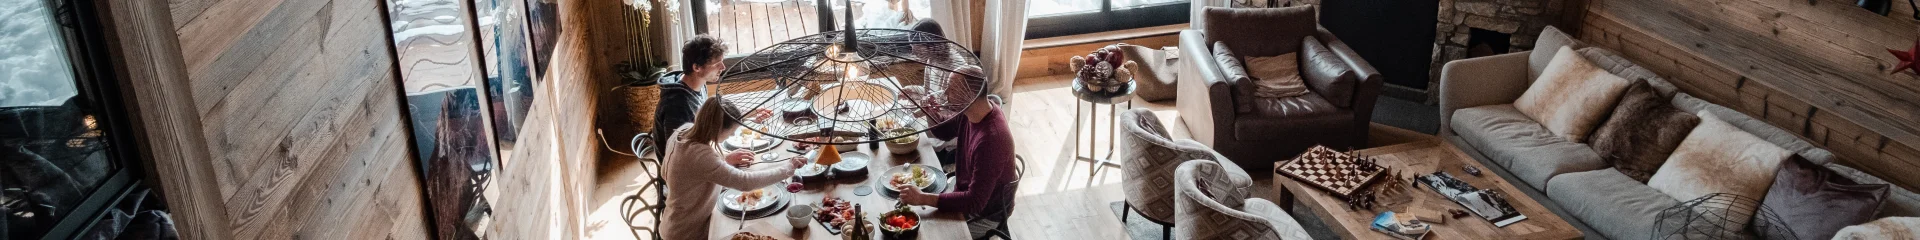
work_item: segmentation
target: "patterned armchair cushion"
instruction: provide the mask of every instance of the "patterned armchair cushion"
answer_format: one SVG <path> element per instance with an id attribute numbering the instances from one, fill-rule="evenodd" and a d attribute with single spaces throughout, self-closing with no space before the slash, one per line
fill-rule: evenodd
<path id="1" fill-rule="evenodd" d="M 1283 213 L 1274 211 L 1277 206 L 1254 207 L 1260 214 L 1244 211 L 1216 200 L 1231 199 L 1248 200 L 1244 198 L 1234 197 L 1222 197 L 1216 188 L 1206 188 L 1214 191 L 1212 195 L 1204 192 L 1199 185 L 1218 186 L 1228 181 L 1221 172 L 1227 170 L 1220 164 L 1208 161 L 1188 161 L 1180 165 L 1175 171 L 1175 191 L 1176 215 L 1173 234 L 1175 239 L 1302 239 L 1295 237 L 1305 235 L 1298 231 L 1299 225 L 1286 216 L 1262 216 Z M 1272 205 L 1272 203 L 1257 199 L 1252 201 L 1251 205 Z M 1284 221 L 1276 221 L 1276 219 L 1288 219 Z"/>
<path id="2" fill-rule="evenodd" d="M 1174 215 L 1173 190 L 1173 170 L 1181 163 L 1195 160 L 1217 162 L 1226 159 L 1202 144 L 1187 139 L 1175 140 L 1169 139 L 1159 120 L 1151 111 L 1144 109 L 1133 109 L 1121 114 L 1119 121 L 1123 126 L 1123 136 L 1117 140 L 1119 155 L 1128 164 L 1123 164 L 1123 186 L 1127 202 L 1147 218 L 1161 222 L 1172 222 Z M 1252 181 L 1248 174 L 1233 164 L 1223 166 L 1227 182 L 1215 185 L 1222 194 L 1229 196 L 1244 197 L 1249 194 Z M 1235 206 L 1239 205 L 1238 201 L 1229 203 Z"/>

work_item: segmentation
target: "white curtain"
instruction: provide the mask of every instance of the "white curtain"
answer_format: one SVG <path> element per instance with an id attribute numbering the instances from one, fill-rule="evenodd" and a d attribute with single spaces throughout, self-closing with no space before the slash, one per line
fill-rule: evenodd
<path id="1" fill-rule="evenodd" d="M 1024 37 L 1027 20 L 1026 16 L 1026 0 L 986 0 L 986 14 L 984 18 L 983 41 L 980 48 L 982 61 L 987 65 L 988 76 L 991 81 L 988 89 L 990 93 L 997 94 L 1007 101 L 1012 101 L 1011 90 L 1018 69 L 1022 44 Z"/>
<path id="2" fill-rule="evenodd" d="M 1228 7 L 1229 0 L 1191 0 L 1190 3 L 1192 7 L 1190 9 L 1190 27 L 1195 30 L 1204 29 L 1204 22 L 1202 18 L 1204 14 L 1204 9 L 1209 6 L 1216 7 Z"/>
<path id="3" fill-rule="evenodd" d="M 943 35 L 954 42 L 970 49 L 979 49 L 980 45 L 974 38 L 978 33 L 971 31 L 975 24 L 971 20 L 970 16 L 975 16 L 979 10 L 971 7 L 971 0 L 930 0 L 932 18 L 942 25 Z"/>

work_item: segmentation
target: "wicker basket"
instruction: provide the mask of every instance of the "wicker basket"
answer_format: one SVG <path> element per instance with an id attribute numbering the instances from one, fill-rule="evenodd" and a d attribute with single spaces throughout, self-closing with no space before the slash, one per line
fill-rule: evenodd
<path id="1" fill-rule="evenodd" d="M 627 120 L 631 121 L 629 124 L 636 133 L 644 133 L 652 131 L 657 110 L 660 100 L 660 85 L 633 86 L 623 86 L 613 89 L 625 104 L 622 110 L 627 112 Z"/>

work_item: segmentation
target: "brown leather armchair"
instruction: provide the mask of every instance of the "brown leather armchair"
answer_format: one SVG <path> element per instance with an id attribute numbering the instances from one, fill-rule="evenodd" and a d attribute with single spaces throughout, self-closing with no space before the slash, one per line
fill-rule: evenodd
<path id="1" fill-rule="evenodd" d="M 1324 145 L 1337 149 L 1365 146 L 1372 111 L 1383 82 L 1379 72 L 1335 36 L 1317 24 L 1314 5 L 1281 8 L 1227 8 L 1207 7 L 1203 13 L 1204 29 L 1181 31 L 1180 44 L 1183 58 L 1177 89 L 1180 101 L 1176 104 L 1182 119 L 1196 140 L 1210 146 L 1244 169 L 1271 169 L 1273 162 L 1290 159 L 1311 146 Z M 1288 98 L 1259 98 L 1251 96 L 1254 83 L 1226 78 L 1210 47 L 1216 42 L 1223 42 L 1240 58 L 1273 56 L 1300 51 L 1300 74 L 1312 93 Z"/>

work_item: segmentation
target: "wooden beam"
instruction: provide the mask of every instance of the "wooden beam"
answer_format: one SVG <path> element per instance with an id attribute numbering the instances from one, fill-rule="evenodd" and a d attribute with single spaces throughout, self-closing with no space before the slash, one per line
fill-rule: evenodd
<path id="1" fill-rule="evenodd" d="M 100 5 L 102 20 L 109 43 L 116 80 L 124 86 L 129 114 L 133 119 L 139 150 L 151 172 L 146 175 L 162 186 L 159 193 L 167 200 L 179 234 L 183 239 L 231 239 L 225 211 L 204 136 L 197 109 L 191 95 L 191 87 L 169 7 L 166 1 L 97 1 Z"/>

